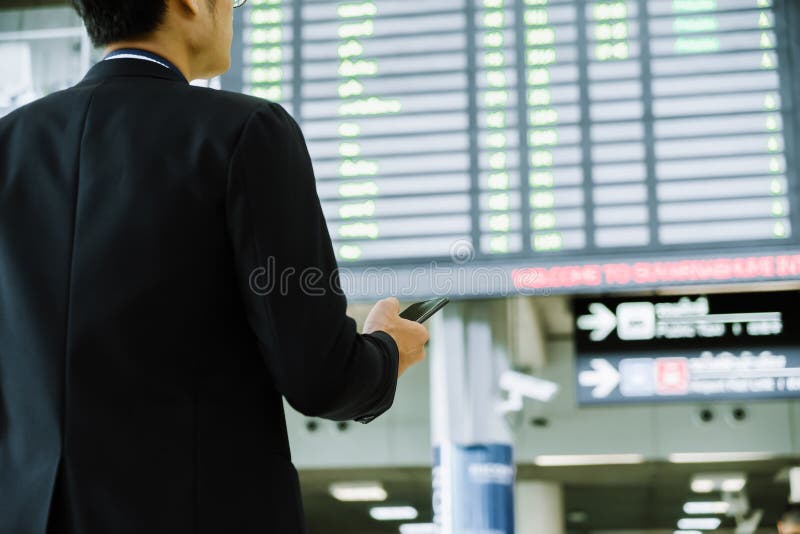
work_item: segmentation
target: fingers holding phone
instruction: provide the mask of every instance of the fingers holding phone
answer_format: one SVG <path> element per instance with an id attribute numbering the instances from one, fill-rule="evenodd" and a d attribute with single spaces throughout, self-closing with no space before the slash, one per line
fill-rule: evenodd
<path id="1" fill-rule="evenodd" d="M 395 297 L 380 300 L 371 310 L 364 324 L 364 333 L 369 333 L 381 330 L 389 334 L 396 342 L 399 354 L 399 362 L 398 377 L 402 375 L 409 367 L 425 359 L 425 344 L 429 338 L 428 330 L 420 323 L 402 318 L 400 314 L 400 303 Z"/>

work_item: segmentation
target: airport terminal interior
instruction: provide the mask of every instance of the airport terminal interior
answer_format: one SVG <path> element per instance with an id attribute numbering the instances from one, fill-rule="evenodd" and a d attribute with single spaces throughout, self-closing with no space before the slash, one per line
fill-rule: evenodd
<path id="1" fill-rule="evenodd" d="M 800 502 L 800 152 L 800 2 L 785 0 L 250 0 L 235 12 L 231 71 L 218 78 L 191 82 L 206 89 L 240 92 L 280 103 L 302 126 L 352 316 L 361 325 L 376 299 L 396 295 L 403 305 L 440 296 L 451 302 L 426 322 L 431 335 L 426 360 L 401 377 L 392 409 L 369 424 L 308 418 L 285 405 L 293 460 L 299 472 L 310 534 L 630 534 L 775 534 L 786 507 Z M 27 103 L 75 84 L 104 54 L 91 44 L 81 21 L 65 1 L 3 0 L 0 4 L 0 118 Z"/>

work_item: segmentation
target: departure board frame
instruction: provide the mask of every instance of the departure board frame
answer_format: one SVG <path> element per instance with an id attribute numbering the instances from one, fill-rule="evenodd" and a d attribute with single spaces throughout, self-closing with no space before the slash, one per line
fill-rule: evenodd
<path id="1" fill-rule="evenodd" d="M 232 68 L 222 79 L 222 89 L 256 94 L 283 104 L 302 126 L 318 176 L 318 188 L 337 253 L 343 287 L 353 301 L 389 295 L 420 297 L 448 294 L 454 298 L 559 292 L 582 293 L 682 285 L 800 280 L 800 186 L 796 153 L 800 95 L 800 34 L 789 31 L 800 24 L 800 5 L 787 0 L 698 0 L 710 9 L 679 11 L 688 0 L 448 0 L 441 2 L 278 0 L 252 0 L 236 13 Z M 389 90 L 380 105 L 400 107 L 403 96 L 423 110 L 407 114 L 419 123 L 440 116 L 423 97 L 450 105 L 444 83 L 459 79 L 459 70 L 423 68 L 416 78 L 396 66 L 402 60 L 412 65 L 458 57 L 457 44 L 463 44 L 463 84 L 449 92 L 450 100 L 463 100 L 462 122 L 450 131 L 402 133 L 411 144 L 415 138 L 461 146 L 450 156 L 423 148 L 420 161 L 464 158 L 466 170 L 421 176 L 414 183 L 428 186 L 439 177 L 462 184 L 461 189 L 413 196 L 398 194 L 397 179 L 385 196 L 373 182 L 330 174 L 339 161 L 355 161 L 363 145 L 379 151 L 382 137 L 397 142 L 387 131 L 355 141 L 318 132 L 336 120 L 323 109 L 339 95 L 325 93 L 327 87 L 358 91 L 381 77 L 381 61 L 398 76 L 432 88 L 429 93 Z M 280 7 L 281 20 L 262 20 L 265 28 L 281 27 L 274 64 L 257 67 L 266 78 L 280 71 L 279 79 L 259 94 L 248 74 L 248 34 L 264 30 L 248 19 L 255 10 Z M 368 73 L 363 80 L 349 74 L 325 77 L 327 62 L 340 68 L 347 57 L 325 51 L 356 43 L 364 51 L 361 41 L 340 36 L 346 22 L 360 23 L 383 47 L 376 60 L 354 53 Z M 428 234 L 413 234 L 401 241 L 400 203 L 428 205 L 416 225 L 434 232 L 449 225 L 462 229 L 437 240 L 437 254 L 422 254 Z M 721 79 L 745 84 L 741 91 L 727 93 L 714 85 L 715 67 L 698 49 L 714 54 L 719 62 L 760 57 L 763 64 L 777 61 L 777 67 L 718 72 Z M 750 191 L 757 183 L 747 173 L 761 175 L 774 197 L 763 196 L 764 209 L 742 195 L 709 199 L 702 188 Z M 705 160 L 723 166 L 738 161 L 744 170 L 739 178 L 710 167 L 705 181 L 685 170 Z M 776 129 L 744 134 L 724 130 L 723 124 L 764 119 Z M 554 66 L 547 75 L 563 75 L 544 91 L 538 85 L 545 72 L 535 66 L 561 54 L 574 59 Z M 489 126 L 497 117 L 486 103 L 494 86 L 499 100 L 506 94 L 500 136 Z M 724 215 L 715 224 L 681 219 L 680 206 Z M 789 238 L 746 237 L 756 223 L 737 224 L 732 211 L 757 222 L 759 231 L 790 232 Z M 363 187 L 352 206 L 333 195 L 334 185 Z M 728 139 L 728 153 L 704 156 L 703 140 Z M 703 105 L 701 97 L 721 110 L 710 119 L 694 119 L 690 111 Z M 400 168 L 415 155 L 397 143 L 397 154 L 379 154 Z M 739 12 L 767 18 L 768 24 L 740 28 Z M 552 8 L 569 22 L 544 26 L 542 8 Z M 739 227 L 742 232 L 703 242 L 697 228 L 724 233 Z M 329 19 L 319 14 L 343 6 L 356 16 Z M 378 35 L 379 22 L 395 22 L 395 33 L 381 41 Z M 559 232 L 542 230 L 562 216 L 572 221 Z M 456 13 L 463 23 L 438 32 L 433 21 L 454 21 Z M 416 18 L 398 5 L 430 5 Z M 392 201 L 393 215 L 380 218 L 379 201 Z M 746 153 L 750 141 L 767 141 L 768 149 Z M 691 143 L 683 143 L 680 128 L 698 129 Z M 547 127 L 548 114 L 573 117 L 552 127 Z M 439 41 L 443 52 L 419 50 L 421 44 Z M 692 37 L 681 42 L 677 28 L 679 18 Z M 707 84 L 695 96 L 685 90 L 686 83 Z M 355 249 L 377 244 L 372 256 L 358 256 Z M 745 169 L 758 160 L 770 166 L 761 173 Z M 745 42 L 760 33 L 760 48 L 751 50 Z M 751 215 L 757 209 L 771 210 L 776 219 Z M 381 5 L 392 5 L 397 12 L 382 18 Z M 509 167 L 492 173 L 493 158 Z M 392 229 L 385 238 L 380 223 L 385 219 Z M 745 107 L 764 100 L 762 111 Z M 568 37 L 564 43 L 557 41 L 560 27 Z M 563 166 L 552 162 L 561 155 L 569 162 Z M 553 176 L 562 168 L 564 186 Z M 351 219 L 341 216 L 343 206 L 351 210 Z M 419 31 L 408 30 L 409 20 L 419 25 Z M 566 208 L 558 208 L 559 197 L 567 198 Z M 616 205 L 616 198 L 640 198 Z M 776 88 L 769 87 L 771 76 L 779 79 Z M 322 37 L 338 27 L 336 38 Z M 682 61 L 694 69 L 681 72 Z M 461 209 L 446 212 L 455 202 Z M 499 138 L 501 148 L 489 146 Z"/>

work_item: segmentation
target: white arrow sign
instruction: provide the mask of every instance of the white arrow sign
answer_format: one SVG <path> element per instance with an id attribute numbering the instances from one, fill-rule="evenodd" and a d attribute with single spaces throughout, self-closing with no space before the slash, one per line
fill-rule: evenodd
<path id="1" fill-rule="evenodd" d="M 590 315 L 584 315 L 577 318 L 577 327 L 582 330 L 591 330 L 590 339 L 594 341 L 602 341 L 612 332 L 617 325 L 617 316 L 602 303 L 591 303 L 589 306 Z"/>
<path id="2" fill-rule="evenodd" d="M 606 360 L 601 358 L 597 358 L 590 361 L 592 369 L 583 371 L 579 374 L 579 384 L 583 387 L 593 387 L 592 396 L 595 398 L 606 398 L 616 388 L 620 381 L 620 374 L 614 366 Z"/>

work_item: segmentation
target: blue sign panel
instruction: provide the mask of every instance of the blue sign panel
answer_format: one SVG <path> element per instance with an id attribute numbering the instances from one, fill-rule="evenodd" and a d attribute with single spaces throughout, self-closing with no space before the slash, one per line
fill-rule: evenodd
<path id="1" fill-rule="evenodd" d="M 434 522 L 440 525 L 444 522 L 441 514 L 449 514 L 448 523 L 452 525 L 451 532 L 461 534 L 514 534 L 513 494 L 514 468 L 512 446 L 505 444 L 488 444 L 463 446 L 455 445 L 446 446 L 449 458 L 446 466 L 443 460 L 442 447 L 435 447 L 433 475 L 434 493 Z M 448 510 L 441 510 L 446 500 Z"/>

